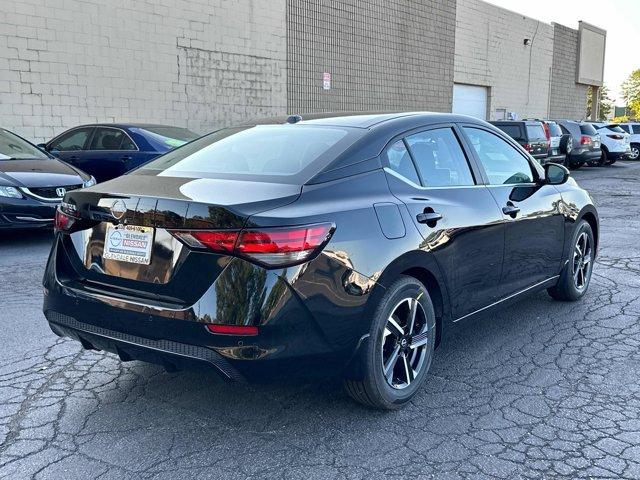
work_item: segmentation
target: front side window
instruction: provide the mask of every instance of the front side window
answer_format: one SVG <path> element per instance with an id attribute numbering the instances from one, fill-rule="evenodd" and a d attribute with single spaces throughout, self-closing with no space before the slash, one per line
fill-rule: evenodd
<path id="1" fill-rule="evenodd" d="M 467 160 L 455 134 L 451 128 L 441 128 L 423 132 L 409 136 L 406 139 L 425 186 L 429 187 L 462 186 L 475 185 Z"/>
<path id="2" fill-rule="evenodd" d="M 630 128 L 630 126 L 628 125 L 620 125 L 620 129 L 621 128 L 627 133 L 631 133 Z"/>
<path id="3" fill-rule="evenodd" d="M 126 136 L 122 130 L 111 128 L 97 128 L 92 139 L 89 149 L 92 150 L 119 150 L 121 146 L 123 139 Z"/>
<path id="4" fill-rule="evenodd" d="M 389 147 L 386 152 L 387 160 L 390 167 L 393 171 L 417 184 L 421 184 L 419 178 L 410 155 L 404 144 L 403 140 L 398 140 Z"/>
<path id="5" fill-rule="evenodd" d="M 49 157 L 36 147 L 14 134 L 6 130 L 0 129 L 0 161 L 14 159 L 48 159 Z"/>
<path id="6" fill-rule="evenodd" d="M 532 183 L 534 179 L 533 173 L 530 165 L 528 161 L 522 154 L 506 141 L 494 134 L 482 129 L 470 127 L 463 127 L 468 136 L 479 159 L 487 174 L 491 185 L 502 185 L 526 183 Z"/>
<path id="7" fill-rule="evenodd" d="M 92 130 L 92 128 L 82 128 L 80 129 L 76 129 L 61 136 L 58 139 L 54 140 L 49 149 L 59 151 L 75 151 L 83 149 Z"/>

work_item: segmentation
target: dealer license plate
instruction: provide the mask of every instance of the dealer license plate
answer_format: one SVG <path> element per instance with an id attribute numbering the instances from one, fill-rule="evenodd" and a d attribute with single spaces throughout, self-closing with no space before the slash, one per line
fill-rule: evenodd
<path id="1" fill-rule="evenodd" d="M 146 265 L 150 264 L 154 233 L 154 228 L 141 226 L 127 225 L 108 225 L 106 232 L 104 245 L 103 258 L 125 262 Z"/>

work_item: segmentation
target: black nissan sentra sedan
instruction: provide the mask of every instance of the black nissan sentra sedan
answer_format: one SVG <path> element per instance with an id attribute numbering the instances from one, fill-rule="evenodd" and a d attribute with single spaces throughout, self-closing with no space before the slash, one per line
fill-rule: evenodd
<path id="1" fill-rule="evenodd" d="M 56 159 L 40 150 L 34 145 L 10 131 L 0 128 L 0 230 L 52 227 L 56 209 L 67 191 L 93 185 L 95 181 L 91 176 Z"/>
<path id="2" fill-rule="evenodd" d="M 598 216 L 590 197 L 559 164 L 540 166 L 514 140 L 484 121 L 449 114 L 401 113 L 313 118 L 290 117 L 286 122 L 222 129 L 185 145 L 122 177 L 88 189 L 68 193 L 56 216 L 57 233 L 44 278 L 44 312 L 54 333 L 79 340 L 85 348 L 111 351 L 125 361 L 135 359 L 162 364 L 168 369 L 201 366 L 232 380 L 288 379 L 299 376 L 342 375 L 349 394 L 362 403 L 379 408 L 394 409 L 408 402 L 423 384 L 442 335 L 453 323 L 479 316 L 524 295 L 544 289 L 556 300 L 578 300 L 587 292 L 598 243 Z"/>

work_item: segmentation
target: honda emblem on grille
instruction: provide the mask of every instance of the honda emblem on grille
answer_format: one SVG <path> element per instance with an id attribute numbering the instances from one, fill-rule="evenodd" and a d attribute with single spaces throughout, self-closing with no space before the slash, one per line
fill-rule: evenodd
<path id="1" fill-rule="evenodd" d="M 63 187 L 59 187 L 54 191 L 56 191 L 56 195 L 61 198 L 65 196 L 66 192 L 66 189 Z"/>
<path id="2" fill-rule="evenodd" d="M 116 200 L 112 205 L 110 210 L 113 217 L 119 220 L 123 218 L 127 210 L 127 208 L 125 202 L 121 200 Z"/>

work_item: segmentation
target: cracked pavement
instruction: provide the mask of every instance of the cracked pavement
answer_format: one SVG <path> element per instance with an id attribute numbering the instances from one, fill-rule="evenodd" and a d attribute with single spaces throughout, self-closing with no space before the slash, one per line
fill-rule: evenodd
<path id="1" fill-rule="evenodd" d="M 170 374 L 158 367 L 138 362 L 121 363 L 113 354 L 85 352 L 76 341 L 59 339 L 50 331 L 41 312 L 41 277 L 51 238 L 51 233 L 0 233 L 0 479 L 49 479 L 296 478 L 568 478 L 640 478 L 640 187 L 640 163 L 622 162 L 608 168 L 584 168 L 573 175 L 594 196 L 601 216 L 601 246 L 588 295 L 578 303 L 557 303 L 542 292 L 488 318 L 463 323 L 438 350 L 426 385 L 406 409 L 389 413 L 368 410 L 350 401 L 338 383 L 257 386 L 227 385 L 212 375 L 185 372 Z"/>

